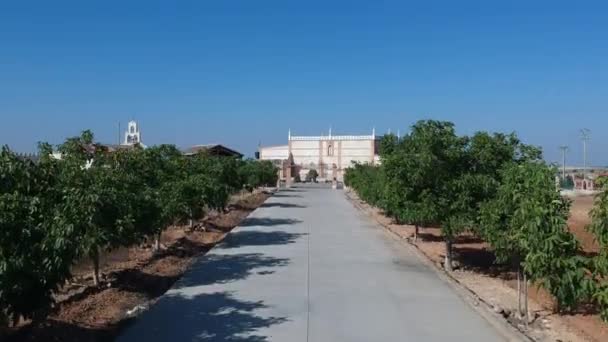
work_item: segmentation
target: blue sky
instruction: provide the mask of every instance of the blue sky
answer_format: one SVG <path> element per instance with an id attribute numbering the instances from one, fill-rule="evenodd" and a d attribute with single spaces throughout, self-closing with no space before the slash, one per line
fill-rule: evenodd
<path id="1" fill-rule="evenodd" d="M 593 131 L 589 149 L 591 164 L 608 165 L 608 5 L 601 2 L 519 1 L 247 1 L 168 2 L 140 1 L 3 1 L 0 5 L 0 144 L 8 144 L 17 151 L 34 151 L 37 141 L 59 142 L 89 127 L 102 142 L 116 142 L 118 121 L 124 126 L 131 117 L 140 121 L 145 144 L 172 143 L 182 146 L 218 141 L 251 155 L 259 144 L 284 144 L 289 127 L 296 134 L 318 134 L 333 126 L 333 133 L 369 133 L 374 125 L 378 132 L 405 130 L 417 120 L 428 118 L 454 121 L 460 133 L 467 134 L 479 130 L 517 132 L 524 141 L 543 146 L 547 160 L 559 160 L 558 145 L 567 144 L 571 149 L 569 160 L 574 164 L 582 161 L 578 129 L 586 127 Z"/>

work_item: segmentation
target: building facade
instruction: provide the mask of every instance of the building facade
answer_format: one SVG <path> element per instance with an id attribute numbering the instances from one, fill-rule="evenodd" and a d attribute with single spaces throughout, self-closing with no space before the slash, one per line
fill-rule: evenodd
<path id="1" fill-rule="evenodd" d="M 301 179 L 305 179 L 307 173 L 313 169 L 318 172 L 320 181 L 331 180 L 343 181 L 344 171 L 355 162 L 375 164 L 379 162 L 378 153 L 378 139 L 373 130 L 371 135 L 332 135 L 330 130 L 329 135 L 313 136 L 293 136 L 289 131 L 287 145 L 259 147 L 259 159 L 272 161 L 283 168 L 281 177 L 285 178 L 289 173 L 294 178 L 298 173 Z M 291 167 L 290 172 L 286 172 L 285 167 Z"/>

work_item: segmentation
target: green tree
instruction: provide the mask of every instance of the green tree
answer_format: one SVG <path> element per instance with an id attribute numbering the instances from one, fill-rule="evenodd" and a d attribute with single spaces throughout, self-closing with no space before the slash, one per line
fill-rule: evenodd
<path id="1" fill-rule="evenodd" d="M 133 194 L 128 192 L 124 186 L 128 181 L 127 174 L 122 170 L 117 169 L 116 164 L 104 147 L 93 142 L 93 134 L 89 131 L 84 131 L 80 137 L 70 138 L 60 146 L 62 157 L 60 164 L 60 183 L 63 193 L 63 201 L 59 204 L 61 210 L 75 229 L 77 235 L 79 254 L 92 260 L 94 270 L 93 274 L 94 284 L 99 284 L 100 277 L 99 258 L 101 250 L 109 250 L 132 243 L 137 237 L 132 210 Z"/>
<path id="2" fill-rule="evenodd" d="M 271 161 L 262 161 L 249 159 L 243 162 L 240 166 L 238 172 L 242 180 L 242 186 L 250 191 L 261 186 L 272 186 L 276 185 L 278 178 L 278 169 L 273 165 Z"/>
<path id="3" fill-rule="evenodd" d="M 608 177 L 603 176 L 596 179 L 596 187 L 600 192 L 595 196 L 594 205 L 590 213 L 591 219 L 591 223 L 587 228 L 594 236 L 600 247 L 600 251 L 598 255 L 593 258 L 591 267 L 594 284 L 591 294 L 591 298 L 599 306 L 601 316 L 604 321 L 608 321 L 608 282 L 605 280 L 608 275 Z"/>
<path id="4" fill-rule="evenodd" d="M 180 166 L 182 158 L 185 158 L 175 146 L 171 145 L 160 145 L 146 149 L 144 155 L 141 172 L 146 175 L 145 182 L 146 190 L 146 194 L 151 200 L 154 214 L 151 220 L 150 231 L 154 236 L 155 241 L 154 246 L 154 251 L 159 251 L 161 246 L 161 236 L 163 231 L 168 227 L 188 215 L 189 212 L 184 195 L 182 196 L 180 183 L 181 179 Z"/>
<path id="5" fill-rule="evenodd" d="M 72 230 L 62 213 L 56 209 L 55 205 L 60 199 L 61 194 L 56 187 L 56 165 L 47 157 L 38 165 L 18 157 L 5 146 L 0 150 L 0 325 L 5 325 L 10 322 L 15 323 L 21 318 L 41 318 L 53 301 L 52 293 L 70 276 L 70 267 L 74 258 L 72 238 Z M 43 145 L 40 150 L 45 153 L 47 145 Z"/>
<path id="6" fill-rule="evenodd" d="M 501 181 L 496 198 L 483 204 L 481 208 L 481 223 L 479 231 L 484 239 L 491 245 L 499 262 L 511 262 L 517 268 L 519 296 L 518 306 L 520 314 L 527 318 L 527 298 L 528 278 L 544 287 L 556 297 L 561 307 L 573 307 L 584 294 L 582 284 L 585 275 L 579 264 L 585 260 L 577 258 L 578 245 L 576 239 L 568 230 L 566 224 L 569 212 L 569 202 L 561 197 L 554 184 L 554 171 L 543 162 L 534 162 L 512 163 L 501 171 Z M 525 302 L 522 309 L 522 296 Z"/>
<path id="7" fill-rule="evenodd" d="M 317 171 L 315 169 L 311 169 L 307 174 L 306 179 L 307 182 L 315 182 L 316 184 L 317 180 L 318 176 L 319 176 Z"/>

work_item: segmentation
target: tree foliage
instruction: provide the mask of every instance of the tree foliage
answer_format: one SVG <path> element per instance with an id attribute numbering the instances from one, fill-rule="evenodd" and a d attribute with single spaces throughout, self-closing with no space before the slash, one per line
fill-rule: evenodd
<path id="1" fill-rule="evenodd" d="M 355 164 L 345 173 L 345 182 L 365 201 L 380 208 L 398 222 L 415 225 L 415 240 L 420 227 L 439 225 L 446 244 L 445 269 L 451 270 L 452 244 L 460 233 L 467 231 L 485 240 L 495 252 L 498 262 L 511 264 L 520 271 L 522 288 L 527 290 L 527 280 L 544 287 L 556 298 L 559 310 L 570 309 L 590 298 L 605 306 L 608 319 L 608 287 L 598 280 L 608 276 L 608 248 L 604 247 L 600 256 L 592 260 L 580 255 L 578 242 L 568 230 L 566 223 L 569 211 L 569 202 L 561 197 L 555 186 L 554 178 L 556 170 L 543 162 L 541 150 L 537 147 L 524 144 L 513 134 L 478 132 L 470 136 L 458 136 L 452 123 L 424 119 L 413 125 L 410 133 L 401 138 L 391 135 L 384 136 L 379 143 L 381 165 Z M 604 191 L 596 200 L 591 229 L 603 246 L 608 246 L 608 196 Z"/>
<path id="2" fill-rule="evenodd" d="M 173 145 L 162 145 L 144 149 L 138 146 L 132 148 L 114 150 L 95 142 L 93 133 L 85 130 L 80 136 L 69 138 L 59 146 L 60 160 L 51 157 L 52 147 L 45 143 L 39 145 L 40 159 L 36 162 L 21 158 L 4 146 L 0 152 L 0 324 L 9 324 L 21 318 L 41 318 L 53 304 L 53 294 L 71 276 L 70 269 L 75 262 L 84 258 L 93 260 L 94 282 L 101 282 L 99 253 L 156 237 L 157 242 L 163 230 L 170 225 L 200 219 L 211 209 L 224 210 L 232 193 L 245 189 L 253 190 L 257 187 L 276 184 L 277 171 L 271 163 L 205 155 L 185 156 Z"/>

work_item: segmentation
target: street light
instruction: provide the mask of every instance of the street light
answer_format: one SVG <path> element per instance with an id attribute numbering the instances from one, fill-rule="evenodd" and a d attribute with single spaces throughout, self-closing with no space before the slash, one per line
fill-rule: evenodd
<path id="1" fill-rule="evenodd" d="M 590 138 L 590 134 L 591 132 L 588 128 L 584 128 L 580 130 L 581 138 L 583 142 L 583 178 L 586 179 L 587 163 L 587 142 Z"/>
<path id="2" fill-rule="evenodd" d="M 567 145 L 563 145 L 558 148 L 562 151 L 562 162 L 563 160 L 562 167 L 562 181 L 565 181 L 566 177 L 566 154 L 569 148 Z"/>

